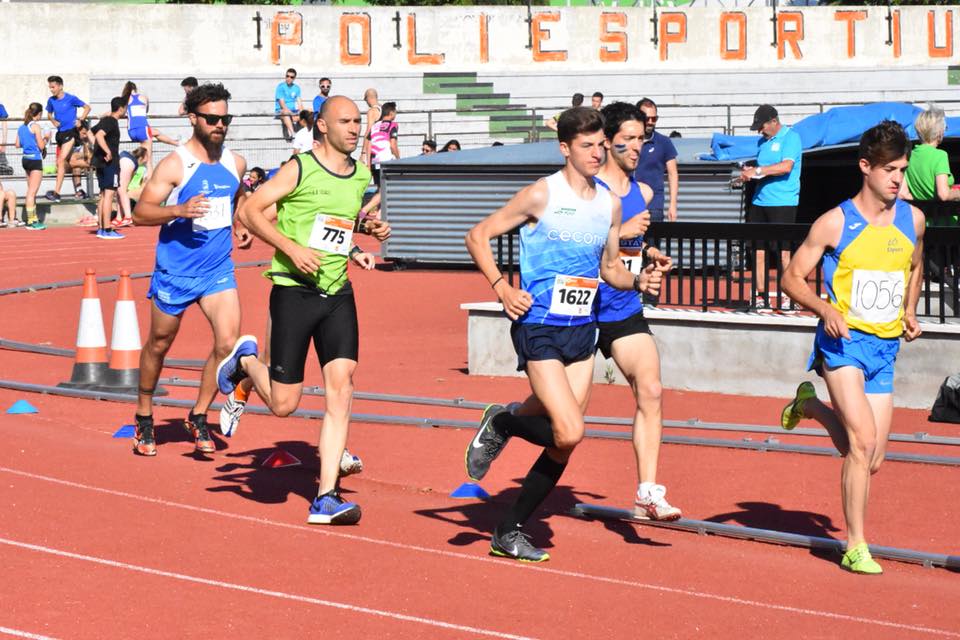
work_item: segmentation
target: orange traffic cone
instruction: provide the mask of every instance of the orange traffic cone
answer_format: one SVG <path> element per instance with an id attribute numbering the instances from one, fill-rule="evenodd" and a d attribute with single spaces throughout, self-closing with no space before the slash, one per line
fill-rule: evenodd
<path id="1" fill-rule="evenodd" d="M 107 362 L 106 341 L 95 273 L 93 269 L 88 268 L 85 273 L 77 339 L 75 362 L 70 380 L 58 386 L 69 388 L 87 388 L 103 382 L 107 371 Z"/>
<path id="2" fill-rule="evenodd" d="M 140 333 L 131 281 L 128 271 L 122 270 L 120 275 L 117 299 L 113 318 L 110 361 L 104 387 L 116 392 L 137 392 L 139 379 L 139 364 L 141 345 Z"/>

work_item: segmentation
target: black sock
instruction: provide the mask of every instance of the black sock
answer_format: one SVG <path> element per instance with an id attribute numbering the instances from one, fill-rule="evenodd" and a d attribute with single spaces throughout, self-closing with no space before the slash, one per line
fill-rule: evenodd
<path id="1" fill-rule="evenodd" d="M 505 518 L 497 529 L 502 533 L 520 528 L 531 516 L 557 484 L 566 467 L 566 463 L 559 463 L 555 461 L 544 451 L 527 474 L 522 484 L 520 492 L 515 502 L 508 511 Z"/>
<path id="2" fill-rule="evenodd" d="M 518 416 L 504 411 L 493 418 L 493 426 L 500 431 L 510 436 L 517 436 L 533 444 L 543 447 L 556 447 L 551 422 L 546 416 Z"/>

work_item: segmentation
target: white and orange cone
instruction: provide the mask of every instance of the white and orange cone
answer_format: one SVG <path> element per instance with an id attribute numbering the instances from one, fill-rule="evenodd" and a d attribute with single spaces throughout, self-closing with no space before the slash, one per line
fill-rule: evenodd
<path id="1" fill-rule="evenodd" d="M 138 320 L 129 271 L 123 270 L 120 274 L 117 299 L 114 312 L 111 339 L 109 369 L 103 386 L 113 391 L 137 391 L 139 378 L 139 366 L 141 343 Z"/>
<path id="2" fill-rule="evenodd" d="M 103 383 L 107 372 L 107 356 L 105 332 L 95 273 L 94 269 L 88 268 L 85 273 L 76 346 L 77 346 L 75 361 L 70 380 L 58 386 L 69 388 L 86 388 Z"/>

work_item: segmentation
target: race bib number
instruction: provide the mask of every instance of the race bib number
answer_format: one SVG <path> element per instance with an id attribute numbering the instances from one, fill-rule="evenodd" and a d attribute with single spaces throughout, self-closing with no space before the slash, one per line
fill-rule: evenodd
<path id="1" fill-rule="evenodd" d="M 135 117 L 143 117 L 147 115 L 147 107 L 144 105 L 130 105 L 128 108 L 128 117 L 132 118 Z"/>
<path id="2" fill-rule="evenodd" d="M 550 308 L 550 313 L 558 315 L 583 317 L 591 314 L 594 300 L 597 292 L 599 280 L 572 276 L 557 275 L 555 280 Z"/>
<path id="3" fill-rule="evenodd" d="M 193 219 L 193 230 L 198 230 L 207 231 L 214 230 L 230 226 L 232 221 L 232 200 L 230 196 L 221 196 L 219 197 L 212 197 L 207 200 L 208 208 L 207 212 L 201 217 Z"/>
<path id="4" fill-rule="evenodd" d="M 642 256 L 639 250 L 633 252 L 633 251 L 621 249 L 620 252 L 620 258 L 627 270 L 636 276 L 642 273 L 643 261 Z"/>
<path id="5" fill-rule="evenodd" d="M 341 255 L 348 255 L 352 241 L 353 221 L 343 218 L 317 214 L 308 242 L 309 247 L 329 253 Z"/>
<path id="6" fill-rule="evenodd" d="M 853 275 L 853 280 L 851 293 L 850 310 L 851 315 L 870 323 L 888 323 L 898 319 L 903 302 L 905 285 L 903 272 L 892 272 L 855 269 Z"/>

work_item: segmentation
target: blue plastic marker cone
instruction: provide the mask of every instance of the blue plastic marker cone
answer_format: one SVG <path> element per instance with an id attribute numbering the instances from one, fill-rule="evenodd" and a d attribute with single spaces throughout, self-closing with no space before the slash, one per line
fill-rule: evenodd
<path id="1" fill-rule="evenodd" d="M 22 414 L 39 413 L 38 409 L 27 401 L 22 399 L 17 401 L 5 412 L 8 414 Z"/>
<path id="2" fill-rule="evenodd" d="M 487 499 L 491 497 L 479 484 L 467 482 L 461 485 L 451 493 L 451 497 L 468 499 L 472 498 L 477 499 Z"/>
<path id="3" fill-rule="evenodd" d="M 135 425 L 123 425 L 120 429 L 115 432 L 112 437 L 115 438 L 127 438 L 135 436 Z"/>

